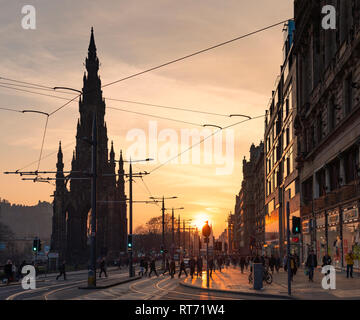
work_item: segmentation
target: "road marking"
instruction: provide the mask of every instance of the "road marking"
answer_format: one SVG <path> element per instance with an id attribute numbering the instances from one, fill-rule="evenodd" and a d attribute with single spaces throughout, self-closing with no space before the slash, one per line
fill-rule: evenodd
<path id="1" fill-rule="evenodd" d="M 49 296 L 55 293 L 63 290 L 70 289 L 74 287 L 76 287 L 79 285 L 76 285 L 72 286 L 65 286 L 67 287 L 57 289 L 47 293 L 44 296 L 45 300 L 49 300 L 48 297 Z M 113 278 L 111 279 L 115 278 L 115 275 L 112 275 L 107 278 Z M 75 283 L 83 282 L 87 282 L 87 280 L 83 280 L 81 281 Z M 118 278 L 123 278 L 121 277 L 122 273 L 120 273 L 120 277 Z"/>
<path id="2" fill-rule="evenodd" d="M 65 286 L 64 290 L 65 289 L 70 287 L 65 284 L 66 283 L 59 283 L 61 284 L 57 284 L 43 287 L 32 290 L 28 290 L 19 292 L 12 295 L 6 298 L 5 300 L 13 300 L 17 297 L 24 294 L 38 292 L 44 290 L 49 290 L 49 289 L 58 287 L 66 285 Z M 68 284 L 78 284 L 83 282 L 87 282 L 87 278 L 85 281 L 84 279 L 79 281 L 70 283 Z M 109 276 L 109 278 L 113 278 L 117 274 Z M 124 273 L 120 272 L 119 275 L 126 274 Z M 47 294 L 47 295 L 51 294 L 51 292 Z M 57 290 L 55 291 L 59 291 L 61 290 Z"/>

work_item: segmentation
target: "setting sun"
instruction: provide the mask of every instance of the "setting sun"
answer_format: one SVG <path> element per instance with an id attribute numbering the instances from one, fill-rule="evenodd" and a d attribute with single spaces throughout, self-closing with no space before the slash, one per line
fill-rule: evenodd
<path id="1" fill-rule="evenodd" d="M 203 213 L 200 213 L 195 215 L 195 219 L 192 222 L 192 224 L 200 230 L 201 230 L 207 220 L 209 223 L 210 226 L 212 224 L 208 216 L 207 215 Z"/>

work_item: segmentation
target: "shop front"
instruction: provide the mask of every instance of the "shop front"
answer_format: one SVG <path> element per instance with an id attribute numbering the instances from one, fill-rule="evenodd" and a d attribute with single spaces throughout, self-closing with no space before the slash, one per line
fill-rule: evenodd
<path id="1" fill-rule="evenodd" d="M 302 262 L 306 261 L 307 257 L 309 254 L 312 247 L 310 225 L 310 219 L 303 219 L 302 222 L 302 251 L 301 260 Z"/>
<path id="2" fill-rule="evenodd" d="M 272 254 L 276 256 L 280 255 L 279 248 L 279 209 L 276 209 L 269 214 L 265 216 L 265 236 L 264 253 L 269 256 L 273 255 Z"/>
<path id="3" fill-rule="evenodd" d="M 359 210 L 358 206 L 355 202 L 354 204 L 343 207 L 342 210 L 343 220 L 342 218 L 343 224 L 343 266 L 346 266 L 346 261 L 345 259 L 347 254 L 352 251 L 355 257 L 354 265 L 354 269 L 360 270 L 359 262 L 360 256 L 360 227 Z"/>
<path id="4" fill-rule="evenodd" d="M 342 267 L 342 250 L 341 233 L 340 216 L 338 208 L 327 211 L 328 218 L 327 216 L 328 224 L 327 222 L 328 228 L 327 226 L 328 232 L 328 252 L 332 260 L 332 265 L 336 267 Z"/>
<path id="5" fill-rule="evenodd" d="M 326 236 L 326 220 L 325 213 L 322 213 L 316 216 L 316 251 L 318 263 L 319 263 L 323 260 L 322 259 L 326 252 L 326 243 L 327 245 Z"/>

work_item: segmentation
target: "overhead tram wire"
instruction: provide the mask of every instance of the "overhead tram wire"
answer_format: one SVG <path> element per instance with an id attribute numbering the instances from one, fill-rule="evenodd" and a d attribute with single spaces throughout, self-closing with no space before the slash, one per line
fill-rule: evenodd
<path id="1" fill-rule="evenodd" d="M 0 107 L 0 110 L 10 111 L 12 112 L 23 113 L 21 112 L 23 111 L 14 109 L 8 108 Z"/>
<path id="2" fill-rule="evenodd" d="M 135 114 L 151 117 L 162 119 L 164 120 L 177 122 L 191 125 L 195 126 L 202 127 L 202 125 L 197 123 L 190 122 L 177 119 L 174 119 L 151 114 L 148 114 L 140 112 L 128 110 L 122 108 L 114 107 L 107 106 L 107 109 L 117 110 L 120 111 Z M 31 92 L 28 90 L 24 90 L 16 88 L 8 88 L 26 92 L 30 93 L 33 93 L 47 96 L 62 99 L 67 101 L 67 102 L 49 114 L 49 116 L 53 115 L 56 112 L 62 108 L 63 108 L 72 102 L 80 96 L 80 94 L 75 96 L 74 98 L 70 99 L 62 97 L 49 95 L 35 92 Z M 192 112 L 196 112 L 198 111 L 193 110 Z M 168 108 L 174 108 L 172 107 L 165 107 Z M 4 87 L 1 84 L 0 87 Z M 200 113 L 206 113 L 204 112 L 198 112 Z M 222 115 L 225 116 L 230 117 L 227 115 Z M 188 111 L 192 111 L 190 110 L 185 110 Z M 114 100 L 116 99 L 111 99 Z"/>
<path id="3" fill-rule="evenodd" d="M 209 135 L 205 137 L 198 142 L 192 145 L 188 148 L 179 153 L 175 156 L 169 159 L 163 163 L 156 167 L 148 173 L 150 174 L 164 166 L 166 164 L 177 158 L 183 154 L 189 151 L 196 146 L 201 144 L 208 139 L 216 134 L 221 131 L 232 127 L 248 121 L 254 120 L 260 118 L 265 117 L 265 115 L 260 115 L 262 116 L 251 117 L 250 119 L 246 119 L 227 126 L 222 128 L 215 131 Z"/>
<path id="4" fill-rule="evenodd" d="M 42 88 L 47 89 L 52 89 L 51 87 L 43 85 L 33 83 L 17 80 L 4 77 L 0 76 L 0 80 L 4 80 L 13 82 L 18 83 L 26 84 Z"/>
<path id="5" fill-rule="evenodd" d="M 203 53 L 214 49 L 225 45 L 236 41 L 242 39 L 272 28 L 285 23 L 289 21 L 291 19 L 287 19 L 282 21 L 263 28 L 257 30 L 238 37 L 232 39 L 204 49 L 195 52 L 179 58 L 170 61 L 154 67 L 148 69 L 134 74 L 123 78 L 121 79 L 110 82 L 102 86 L 102 88 L 104 88 L 117 83 L 133 78 L 140 75 L 144 74 L 175 63 L 189 58 Z"/>
<path id="6" fill-rule="evenodd" d="M 20 171 L 26 168 L 27 168 L 32 165 L 37 163 L 39 161 L 37 160 L 34 161 L 15 171 Z M 55 151 L 50 153 L 42 157 L 41 160 L 45 159 L 57 153 L 59 151 L 57 150 Z M 64 146 L 62 146 L 62 150 L 64 150 L 71 146 L 72 146 L 76 143 L 74 142 L 72 142 Z"/>
<path id="7" fill-rule="evenodd" d="M 152 196 L 153 198 L 153 196 L 149 188 L 145 182 L 143 178 L 144 177 L 141 177 L 141 181 L 142 181 L 147 191 L 151 198 Z M 159 208 L 160 206 L 158 203 L 158 202 L 155 201 L 155 203 Z"/>
<path id="8" fill-rule="evenodd" d="M 136 114 L 146 116 L 157 118 L 169 121 L 192 125 L 194 126 L 203 127 L 201 124 L 191 122 L 165 117 L 149 114 L 144 113 L 140 112 L 132 111 L 114 107 L 107 107 L 107 109 L 111 109 L 120 111 L 128 113 Z"/>
<path id="9" fill-rule="evenodd" d="M 135 77 L 161 68 L 189 58 L 200 54 L 214 49 L 236 41 L 250 36 L 272 28 L 276 26 L 280 25 L 288 21 L 290 19 L 287 19 L 277 23 L 257 30 L 241 36 L 235 38 L 201 50 L 185 56 L 179 58 L 151 68 L 134 74 L 118 80 L 105 84 L 100 88 L 104 88 L 115 84 Z M 50 113 L 48 117 L 52 116 L 54 114 L 62 109 L 81 96 L 82 92 L 70 100 L 56 109 Z M 47 86 L 40 86 L 45 88 Z M 16 89 L 17 88 L 11 88 Z M 41 152 L 42 154 L 42 149 Z"/>
<path id="10" fill-rule="evenodd" d="M 112 98 L 104 97 L 105 100 L 114 101 L 124 102 L 126 103 L 142 105 L 151 107 L 167 109 L 195 113 L 217 116 L 225 117 L 229 117 L 229 115 L 225 114 L 216 113 L 203 111 L 192 109 L 180 107 L 168 106 L 143 102 Z M 61 96 L 55 95 L 46 94 L 33 91 L 9 87 L 5 85 L 12 85 L 0 82 L 0 87 L 6 88 L 33 94 L 36 94 L 68 101 L 72 100 Z M 53 89 L 49 90 L 50 89 L 43 89 L 39 88 L 20 85 L 14 85 L 22 88 L 29 88 L 37 90 L 53 91 Z M 61 91 L 56 91 L 61 93 L 75 95 L 71 92 Z"/>
<path id="11" fill-rule="evenodd" d="M 170 61 L 154 67 L 145 70 L 117 80 L 113 81 L 102 86 L 101 89 L 115 84 L 135 77 L 161 68 L 178 62 L 200 54 L 228 44 L 237 41 L 251 36 L 261 32 L 272 28 L 287 22 L 287 21 L 291 19 L 287 19 L 282 21 L 254 31 L 246 34 L 212 46 L 195 52 L 179 58 Z M 52 115 L 68 105 L 68 103 L 66 103 L 49 114 Z M 20 82 L 20 81 L 7 78 L 1 77 L 2 79 L 10 81 Z M 74 98 L 70 102 L 74 101 L 77 98 L 81 96 L 81 93 Z M 37 86 L 45 88 L 51 88 L 47 86 L 37 85 Z M 29 82 L 25 84 L 30 84 Z"/>
<path id="12" fill-rule="evenodd" d="M 48 121 L 49 119 L 49 114 L 46 118 L 46 121 L 43 135 L 41 147 L 40 152 L 39 158 L 38 162 L 37 171 L 39 170 L 42 154 L 44 145 L 45 138 L 47 130 Z"/>

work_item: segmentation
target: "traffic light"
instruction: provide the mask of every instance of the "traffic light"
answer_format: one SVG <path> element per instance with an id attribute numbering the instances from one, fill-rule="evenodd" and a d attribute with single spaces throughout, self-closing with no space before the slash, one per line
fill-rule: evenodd
<path id="1" fill-rule="evenodd" d="M 38 246 L 38 240 L 36 239 L 33 240 L 33 245 L 32 250 L 35 252 L 37 252 Z"/>
<path id="2" fill-rule="evenodd" d="M 297 234 L 301 232 L 301 221 L 300 217 L 292 217 L 292 232 L 293 234 Z"/>
<path id="3" fill-rule="evenodd" d="M 132 235 L 129 234 L 128 237 L 128 246 L 127 244 L 128 248 L 128 251 L 131 251 L 132 249 L 132 244 L 133 246 L 132 239 Z"/>
<path id="4" fill-rule="evenodd" d="M 41 250 L 41 240 L 39 239 L 34 239 L 33 241 L 33 245 L 32 250 L 35 252 L 40 252 Z"/>
<path id="5" fill-rule="evenodd" d="M 163 254 L 164 252 L 164 247 L 162 245 L 160 248 L 160 253 Z"/>

